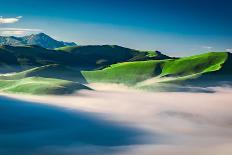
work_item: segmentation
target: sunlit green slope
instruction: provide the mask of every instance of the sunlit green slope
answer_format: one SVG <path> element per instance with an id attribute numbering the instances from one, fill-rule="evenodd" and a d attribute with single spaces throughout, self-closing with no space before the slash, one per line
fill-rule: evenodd
<path id="1" fill-rule="evenodd" d="M 225 52 L 212 52 L 209 53 L 188 57 L 178 59 L 160 60 L 143 61 L 135 62 L 127 62 L 116 64 L 102 70 L 94 71 L 84 71 L 82 72 L 84 76 L 88 82 L 104 82 L 123 83 L 129 85 L 134 85 L 140 82 L 154 78 L 153 82 L 167 82 L 180 81 L 184 81 L 197 78 L 207 73 L 214 72 L 219 70 L 223 68 L 223 64 L 228 60 L 229 54 Z M 232 74 L 232 70 L 228 73 Z"/>

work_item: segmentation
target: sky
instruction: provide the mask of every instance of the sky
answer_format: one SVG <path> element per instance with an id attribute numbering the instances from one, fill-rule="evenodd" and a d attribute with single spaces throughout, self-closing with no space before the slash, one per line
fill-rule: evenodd
<path id="1" fill-rule="evenodd" d="M 164 53 L 171 55 L 191 55 L 204 52 L 213 51 L 228 51 L 232 52 L 232 0 L 139 0 L 55 0 L 0 0 L 0 35 L 10 35 L 21 36 L 36 33 L 43 32 L 59 40 L 69 41 L 73 41 L 80 45 L 89 45 L 104 44 L 119 45 L 135 49 L 146 50 L 159 50 Z"/>

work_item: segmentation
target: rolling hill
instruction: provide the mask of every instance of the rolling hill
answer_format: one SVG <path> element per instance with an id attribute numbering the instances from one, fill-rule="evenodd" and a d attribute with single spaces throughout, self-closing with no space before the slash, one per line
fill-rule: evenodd
<path id="1" fill-rule="evenodd" d="M 196 81 L 200 79 L 204 84 L 206 79 L 208 84 L 214 82 L 221 82 L 225 80 L 230 81 L 232 80 L 231 59 L 231 54 L 224 52 L 212 52 L 209 53 L 176 59 L 158 60 L 143 61 L 133 62 L 126 62 L 112 65 L 109 67 L 101 70 L 93 71 L 82 71 L 83 75 L 89 83 L 96 82 L 121 83 L 132 86 L 138 85 L 139 86 L 146 86 L 159 83 L 167 83 L 190 84 L 194 84 L 195 80 Z M 218 76 L 215 81 L 205 77 L 211 74 L 217 74 Z M 221 76 L 224 77 L 224 75 L 227 75 L 227 79 L 222 79 Z"/>
<path id="2" fill-rule="evenodd" d="M 97 45 L 93 46 L 80 46 L 64 47 L 53 50 L 46 49 L 38 46 L 25 46 L 21 47 L 5 46 L 0 47 L 0 70 L 2 74 L 0 76 L 0 91 L 18 93 L 43 94 L 69 94 L 82 89 L 90 89 L 83 84 L 99 82 L 102 83 L 117 83 L 124 84 L 131 87 L 154 90 L 175 91 L 179 90 L 183 91 L 187 91 L 187 86 L 201 87 L 216 86 L 227 84 L 232 85 L 232 54 L 225 52 L 213 52 L 181 58 L 175 58 L 169 57 L 157 51 L 142 51 L 116 46 L 104 45 L 100 46 Z"/>

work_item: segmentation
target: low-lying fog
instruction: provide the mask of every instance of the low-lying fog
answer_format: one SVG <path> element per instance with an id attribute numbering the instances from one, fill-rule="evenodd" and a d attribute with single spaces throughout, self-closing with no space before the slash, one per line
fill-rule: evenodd
<path id="1" fill-rule="evenodd" d="M 117 124 L 133 129 L 138 129 L 148 134 L 145 136 L 141 136 L 141 143 L 126 145 L 117 145 L 117 147 L 113 147 L 116 152 L 112 150 L 112 154 L 129 155 L 202 155 L 232 155 L 232 88 L 210 88 L 215 90 L 217 93 L 202 93 L 176 92 L 178 93 L 170 92 L 146 92 L 132 89 L 119 85 L 97 84 L 93 84 L 90 86 L 98 91 L 82 91 L 73 96 L 56 96 L 42 97 L 15 95 L 10 96 L 20 99 L 63 107 L 70 112 L 80 111 L 94 114 L 99 119 Z M 95 154 L 96 152 L 87 147 L 86 148 L 89 152 L 85 154 Z M 121 138 L 126 136 L 127 132 Z M 104 139 L 104 133 L 101 138 Z M 96 129 L 92 128 L 93 132 Z M 66 154 L 69 154 L 66 149 Z M 119 139 L 115 141 L 120 141 L 120 137 Z"/>

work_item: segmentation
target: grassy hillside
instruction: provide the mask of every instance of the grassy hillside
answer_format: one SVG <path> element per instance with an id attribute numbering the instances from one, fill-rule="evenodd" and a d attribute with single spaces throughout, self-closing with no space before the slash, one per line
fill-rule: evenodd
<path id="1" fill-rule="evenodd" d="M 29 78 L 25 78 L 18 80 L 0 80 L 0 91 L 14 93 L 36 94 L 39 95 L 51 95 L 66 94 L 70 94 L 76 91 L 84 89 L 91 89 L 81 84 L 64 80 L 53 79 L 36 77 L 31 77 Z"/>
<path id="2" fill-rule="evenodd" d="M 223 68 L 223 64 L 225 64 L 228 60 L 229 54 L 224 52 L 213 52 L 189 57 L 187 57 L 178 59 L 160 60 L 143 61 L 135 62 L 127 62 L 116 64 L 102 70 L 94 71 L 84 71 L 82 72 L 84 76 L 88 82 L 104 82 L 123 83 L 129 85 L 134 85 L 145 80 L 151 80 L 146 83 L 149 84 L 160 82 L 182 82 L 187 80 L 194 79 L 198 78 L 207 73 L 214 72 L 219 70 Z M 231 69 L 228 74 L 232 75 Z"/>
<path id="3" fill-rule="evenodd" d="M 0 46 L 0 73 L 4 73 L 11 72 L 20 71 L 32 68 L 46 65 L 55 64 L 63 65 L 77 68 L 81 70 L 92 70 L 96 69 L 103 68 L 112 64 L 128 61 L 148 60 L 153 59 L 165 59 L 170 57 L 161 54 L 160 52 L 144 51 L 139 51 L 118 46 L 111 46 L 107 45 L 99 46 L 77 46 L 61 48 L 54 50 L 50 50 L 37 46 L 24 46 L 20 47 L 4 46 Z"/>
<path id="4" fill-rule="evenodd" d="M 174 77 L 190 75 L 192 74 L 209 72 L 218 70 L 220 69 L 222 64 L 227 60 L 228 55 L 227 53 L 219 52 L 210 52 L 212 53 L 207 53 L 199 55 L 197 55 L 189 57 L 182 58 L 180 59 L 167 61 L 164 65 L 162 71 L 161 76 L 174 76 Z"/>
<path id="5" fill-rule="evenodd" d="M 149 61 L 127 62 L 112 65 L 109 67 L 102 70 L 92 71 L 83 71 L 82 73 L 89 83 L 95 82 L 99 82 L 118 83 L 122 83 L 130 85 L 132 85 L 136 83 L 159 75 L 161 71 L 161 68 L 166 61 L 169 61 L 167 60 L 151 60 Z"/>

